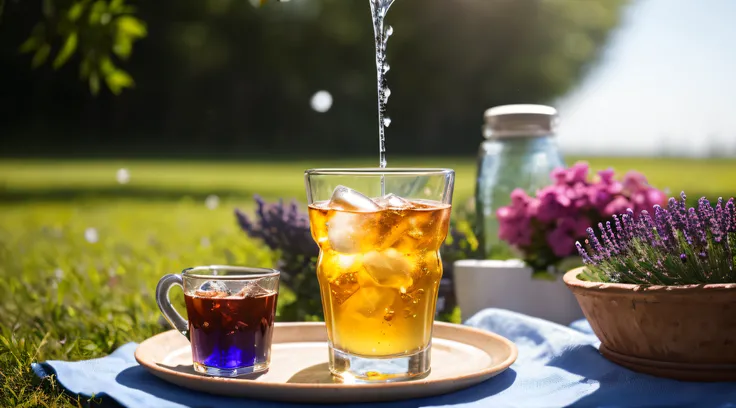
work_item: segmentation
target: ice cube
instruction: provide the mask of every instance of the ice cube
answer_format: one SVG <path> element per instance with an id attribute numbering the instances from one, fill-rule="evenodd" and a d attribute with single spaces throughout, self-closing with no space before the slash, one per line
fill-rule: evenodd
<path id="1" fill-rule="evenodd" d="M 364 255 L 363 260 L 363 264 L 366 270 L 375 283 L 381 286 L 387 286 L 398 289 L 410 287 L 413 283 L 412 272 L 412 265 L 408 258 L 408 256 L 392 248 L 379 252 L 371 252 Z"/>
<path id="2" fill-rule="evenodd" d="M 359 192 L 343 186 L 337 186 L 334 191 L 329 203 L 329 208 L 335 210 L 369 212 L 380 211 L 380 207 L 372 200 Z"/>
<path id="3" fill-rule="evenodd" d="M 328 239 L 331 247 L 336 251 L 347 254 L 352 254 L 361 252 L 363 248 L 369 248 L 371 244 L 370 240 L 370 235 L 375 233 L 375 226 L 370 225 L 376 221 L 372 215 L 360 214 L 349 212 L 341 212 L 339 211 L 332 215 L 327 224 Z"/>
<path id="4" fill-rule="evenodd" d="M 201 297 L 214 298 L 221 297 L 225 297 L 230 296 L 231 292 L 229 288 L 225 282 L 221 281 L 207 281 L 200 286 L 195 292 L 195 295 Z"/>
<path id="5" fill-rule="evenodd" d="M 362 287 L 352 295 L 349 305 L 350 309 L 356 311 L 365 317 L 372 317 L 376 315 L 383 317 L 389 312 L 394 310 L 394 304 L 397 298 L 397 292 L 391 289 L 378 287 Z"/>
<path id="6" fill-rule="evenodd" d="M 388 194 L 376 200 L 376 203 L 385 209 L 403 210 L 412 209 L 415 205 L 410 201 L 405 199 L 394 194 Z"/>
<path id="7" fill-rule="evenodd" d="M 245 285 L 235 296 L 239 298 L 254 298 L 263 297 L 271 295 L 273 291 L 263 288 L 258 283 L 253 282 Z"/>
<path id="8" fill-rule="evenodd" d="M 341 305 L 357 292 L 360 288 L 357 277 L 355 272 L 342 274 L 332 281 L 330 283 L 331 298 L 339 305 Z"/>

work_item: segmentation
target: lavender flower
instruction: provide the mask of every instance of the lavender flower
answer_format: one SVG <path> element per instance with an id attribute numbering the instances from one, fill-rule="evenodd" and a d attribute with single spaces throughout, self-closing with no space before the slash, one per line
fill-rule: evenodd
<path id="1" fill-rule="evenodd" d="M 698 208 L 687 208 L 683 192 L 681 201 L 670 199 L 667 209 L 656 206 L 654 219 L 644 210 L 638 219 L 633 219 L 633 210 L 621 216 L 621 222 L 614 218 L 615 232 L 609 222 L 599 225 L 600 234 L 603 238 L 604 246 L 600 242 L 592 228 L 588 230 L 587 249 L 578 242 L 576 246 L 587 267 L 586 272 L 589 279 L 606 282 L 666 285 L 723 283 L 736 283 L 736 210 L 733 197 L 724 206 L 721 198 L 714 209 L 705 198 L 699 199 Z"/>

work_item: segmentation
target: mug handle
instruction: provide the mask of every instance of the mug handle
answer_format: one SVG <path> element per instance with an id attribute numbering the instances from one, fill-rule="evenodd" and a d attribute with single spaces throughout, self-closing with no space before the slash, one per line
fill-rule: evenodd
<path id="1" fill-rule="evenodd" d="M 183 288 L 183 280 L 181 275 L 175 274 L 164 275 L 159 282 L 156 289 L 156 297 L 157 303 L 162 313 L 165 318 L 173 328 L 189 339 L 189 324 L 175 309 L 171 303 L 169 296 L 170 289 L 174 286 L 177 285 Z"/>

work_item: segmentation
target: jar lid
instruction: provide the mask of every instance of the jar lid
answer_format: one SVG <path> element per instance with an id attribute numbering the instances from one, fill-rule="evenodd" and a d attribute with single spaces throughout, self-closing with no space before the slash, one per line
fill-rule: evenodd
<path id="1" fill-rule="evenodd" d="M 530 137 L 538 137 L 552 134 L 555 132 L 558 119 L 558 113 L 556 109 L 552 107 L 543 105 L 523 104 L 507 105 L 494 107 L 486 111 L 484 115 L 485 122 L 484 131 L 484 137 L 489 138 Z"/>

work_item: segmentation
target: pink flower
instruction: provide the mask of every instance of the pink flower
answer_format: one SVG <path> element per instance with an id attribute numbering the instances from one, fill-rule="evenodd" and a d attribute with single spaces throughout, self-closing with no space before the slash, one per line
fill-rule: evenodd
<path id="1" fill-rule="evenodd" d="M 529 203 L 531 199 L 523 189 L 517 188 L 511 192 L 512 206 L 525 206 Z"/>
<path id="2" fill-rule="evenodd" d="M 632 204 L 626 197 L 622 196 L 617 196 L 608 204 L 607 204 L 603 210 L 603 217 L 606 218 L 611 217 L 616 214 L 622 214 L 626 212 L 628 208 L 633 208 Z"/>
<path id="3" fill-rule="evenodd" d="M 637 213 L 645 209 L 650 211 L 655 204 L 664 205 L 666 200 L 664 193 L 649 186 L 646 179 L 642 174 L 635 172 L 628 173 L 621 182 L 616 180 L 612 169 L 598 172 L 598 176 L 593 181 L 589 180 L 589 167 L 587 163 L 580 162 L 567 169 L 555 169 L 551 174 L 554 184 L 541 189 L 532 197 L 519 188 L 511 193 L 511 203 L 497 211 L 499 226 L 499 237 L 510 244 L 519 248 L 526 254 L 526 261 L 535 268 L 546 268 L 548 262 L 555 263 L 555 259 L 531 256 L 538 253 L 552 253 L 558 260 L 576 253 L 575 240 L 585 240 L 588 228 L 599 222 L 604 222 L 615 214 L 623 214 L 630 208 Z"/>
<path id="4" fill-rule="evenodd" d="M 630 171 L 624 176 L 623 183 L 623 188 L 630 193 L 641 190 L 649 188 L 649 186 L 646 177 L 642 174 L 638 172 L 634 171 Z"/>
<path id="5" fill-rule="evenodd" d="M 516 209 L 510 206 L 500 208 L 497 212 L 497 218 L 499 222 L 499 238 L 513 245 L 522 247 L 530 245 L 531 241 L 531 220 Z"/>
<path id="6" fill-rule="evenodd" d="M 559 257 L 565 257 L 575 253 L 576 249 L 575 244 L 575 238 L 569 235 L 568 229 L 559 226 L 547 234 L 546 239 L 547 243 L 550 247 L 555 255 Z"/>
<path id="7" fill-rule="evenodd" d="M 599 171 L 598 174 L 600 178 L 600 182 L 604 184 L 610 184 L 616 181 L 614 179 L 614 174 L 615 174 L 613 169 L 610 168 L 606 170 Z"/>
<path id="8" fill-rule="evenodd" d="M 551 176 L 554 181 L 555 181 L 555 185 L 563 185 L 566 183 L 567 177 L 567 170 L 563 168 L 556 168 L 551 172 Z"/>
<path id="9" fill-rule="evenodd" d="M 567 181 L 570 184 L 582 182 L 583 184 L 587 181 L 589 170 L 589 166 L 587 162 L 579 162 L 575 164 L 568 170 Z"/>
<path id="10" fill-rule="evenodd" d="M 567 217 L 560 220 L 558 224 L 558 228 L 562 228 L 575 238 L 585 237 L 587 232 L 587 228 L 591 227 L 591 222 L 587 217 L 583 216 L 576 217 Z"/>
<path id="11" fill-rule="evenodd" d="M 573 203 L 567 195 L 567 188 L 564 186 L 550 186 L 544 188 L 538 192 L 539 202 L 539 206 L 537 210 L 537 218 L 545 223 L 561 217 L 565 214 L 567 209 Z"/>
<path id="12" fill-rule="evenodd" d="M 664 206 L 668 199 L 665 193 L 659 190 L 654 188 L 650 188 L 647 192 L 647 199 L 649 207 L 653 207 L 656 205 Z"/>

